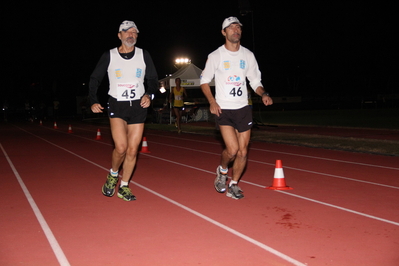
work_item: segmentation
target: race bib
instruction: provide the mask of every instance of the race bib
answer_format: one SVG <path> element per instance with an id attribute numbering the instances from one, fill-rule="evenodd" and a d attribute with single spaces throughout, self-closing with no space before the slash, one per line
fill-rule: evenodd
<path id="1" fill-rule="evenodd" d="M 244 95 L 245 95 L 243 90 L 246 90 L 245 84 L 241 79 L 239 76 L 233 75 L 234 76 L 229 76 L 226 83 L 225 84 L 225 93 L 227 98 L 233 98 L 240 97 Z"/>
<path id="2" fill-rule="evenodd" d="M 120 101 L 131 101 L 140 99 L 141 95 L 138 95 L 139 87 L 139 83 L 131 84 L 133 83 L 118 83 L 117 86 L 117 100 Z"/>

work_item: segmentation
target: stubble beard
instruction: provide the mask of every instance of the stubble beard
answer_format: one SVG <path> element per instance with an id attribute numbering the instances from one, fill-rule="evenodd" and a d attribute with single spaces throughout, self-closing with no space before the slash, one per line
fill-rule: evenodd
<path id="1" fill-rule="evenodd" d="M 130 48 L 134 46 L 135 45 L 137 40 L 135 38 L 129 37 L 130 38 L 125 38 L 127 39 L 123 40 L 123 44 Z"/>
<path id="2" fill-rule="evenodd" d="M 234 35 L 228 36 L 228 39 L 230 42 L 235 44 L 240 42 L 241 36 L 240 34 L 236 34 Z"/>

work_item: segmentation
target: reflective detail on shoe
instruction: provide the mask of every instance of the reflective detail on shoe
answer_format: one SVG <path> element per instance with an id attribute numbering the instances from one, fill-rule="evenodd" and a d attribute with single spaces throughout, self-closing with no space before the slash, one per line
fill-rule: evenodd
<path id="1" fill-rule="evenodd" d="M 107 180 L 103 186 L 102 189 L 103 196 L 104 195 L 108 197 L 112 197 L 114 195 L 115 191 L 116 184 L 118 183 L 118 177 L 119 176 L 115 177 L 108 173 Z"/>
<path id="2" fill-rule="evenodd" d="M 230 197 L 234 199 L 240 199 L 244 197 L 243 192 L 238 185 L 234 184 L 228 188 L 228 192 L 226 194 L 227 197 Z"/>
<path id="3" fill-rule="evenodd" d="M 129 187 L 127 186 L 121 186 L 118 191 L 118 197 L 126 201 L 131 201 L 136 200 L 136 198 L 132 193 Z"/>
<path id="4" fill-rule="evenodd" d="M 227 174 L 224 174 L 220 173 L 220 167 L 218 166 L 216 170 L 216 177 L 214 182 L 214 186 L 217 192 L 222 193 L 224 193 L 226 190 L 226 188 Z"/>

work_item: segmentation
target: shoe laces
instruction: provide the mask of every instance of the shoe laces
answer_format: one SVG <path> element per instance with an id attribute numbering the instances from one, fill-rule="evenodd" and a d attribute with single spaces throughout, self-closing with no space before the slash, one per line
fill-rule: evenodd
<path id="1" fill-rule="evenodd" d="M 123 192 L 124 195 L 125 193 L 126 197 L 128 195 L 132 195 L 132 193 L 129 187 L 125 186 L 122 186 L 121 188 Z"/>
<path id="2" fill-rule="evenodd" d="M 232 191 L 235 193 L 242 193 L 243 192 L 239 186 L 235 184 L 234 183 L 231 187 Z"/>
<path id="3" fill-rule="evenodd" d="M 109 186 L 113 186 L 111 187 L 115 186 L 118 181 L 118 178 L 110 176 L 109 178 L 108 176 L 107 185 Z"/>

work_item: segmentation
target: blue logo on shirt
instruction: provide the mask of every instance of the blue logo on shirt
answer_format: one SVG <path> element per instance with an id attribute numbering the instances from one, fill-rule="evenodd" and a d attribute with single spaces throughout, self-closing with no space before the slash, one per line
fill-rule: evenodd
<path id="1" fill-rule="evenodd" d="M 245 69 L 246 63 L 244 60 L 240 60 L 240 67 L 241 69 Z"/>
<path id="2" fill-rule="evenodd" d="M 137 67 L 136 73 L 136 77 L 139 78 L 142 76 L 142 69 L 138 68 Z"/>

